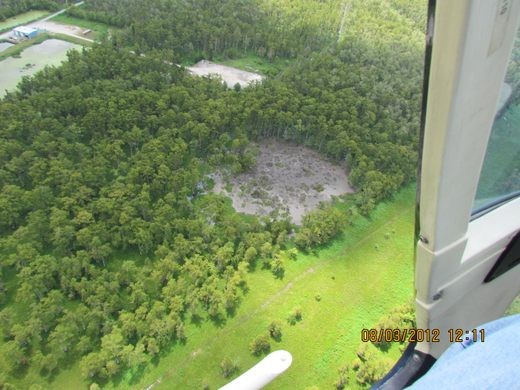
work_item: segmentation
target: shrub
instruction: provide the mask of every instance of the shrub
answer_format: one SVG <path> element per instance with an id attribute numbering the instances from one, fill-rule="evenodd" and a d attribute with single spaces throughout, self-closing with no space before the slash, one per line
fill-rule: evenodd
<path id="1" fill-rule="evenodd" d="M 364 386 L 372 384 L 383 378 L 386 374 L 392 367 L 392 361 L 389 359 L 385 359 L 380 357 L 375 354 L 370 354 L 370 359 L 368 359 L 361 365 L 356 374 L 356 379 L 359 384 Z"/>
<path id="2" fill-rule="evenodd" d="M 391 369 L 393 362 L 381 351 L 387 351 L 391 344 L 385 342 L 379 343 L 375 342 L 373 343 L 360 343 L 356 353 L 357 357 L 351 362 L 349 366 L 354 372 L 357 383 L 363 387 L 367 387 L 381 379 Z M 380 319 L 377 325 L 372 327 L 378 329 L 402 329 L 415 327 L 415 321 L 414 308 L 411 303 L 399 306 L 393 309 L 387 314 Z M 340 370 L 340 376 L 336 383 L 336 387 L 344 385 L 346 389 L 349 386 L 348 381 L 348 375 L 341 370 L 348 371 L 349 367 L 345 367 Z M 399 347 L 401 354 L 407 346 L 402 344 Z M 347 382 L 343 383 L 342 375 Z"/>
<path id="3" fill-rule="evenodd" d="M 281 340 L 282 332 L 281 323 L 278 321 L 272 321 L 268 327 L 268 331 L 270 335 L 274 340 L 279 341 Z"/>
<path id="4" fill-rule="evenodd" d="M 226 378 L 227 378 L 231 377 L 234 373 L 238 371 L 238 366 L 236 362 L 227 357 L 221 361 L 220 366 L 220 370 L 222 375 Z"/>
<path id="5" fill-rule="evenodd" d="M 255 355 L 259 355 L 263 353 L 267 353 L 270 351 L 270 347 L 269 336 L 265 334 L 257 337 L 252 341 L 249 347 L 251 353 Z"/>
<path id="6" fill-rule="evenodd" d="M 415 318 L 414 309 L 411 304 L 405 304 L 394 308 L 387 314 L 380 318 L 375 328 L 379 330 L 380 329 L 406 329 L 415 328 Z M 384 340 L 380 342 L 373 342 L 373 344 L 382 351 L 387 351 L 392 344 Z"/>
<path id="7" fill-rule="evenodd" d="M 271 269 L 271 271 L 276 278 L 282 279 L 284 275 L 285 269 L 284 262 L 280 255 L 278 253 L 270 263 Z"/>
<path id="8" fill-rule="evenodd" d="M 337 381 L 336 381 L 334 385 L 337 390 L 343 390 L 346 386 L 348 382 L 347 378 L 343 376 L 340 375 L 340 376 Z"/>
<path id="9" fill-rule="evenodd" d="M 296 248 L 291 248 L 286 251 L 285 252 L 290 260 L 296 260 L 297 258 L 298 252 Z"/>
<path id="10" fill-rule="evenodd" d="M 316 246 L 325 244 L 339 233 L 343 224 L 344 216 L 340 211 L 331 206 L 326 207 L 315 210 L 309 213 L 304 217 L 302 225 L 295 238 L 295 242 L 297 246 L 305 250 L 308 250 Z"/>
<path id="11" fill-rule="evenodd" d="M 338 380 L 334 384 L 336 389 L 338 390 L 342 390 L 348 386 L 348 376 L 350 369 L 351 368 L 347 365 L 344 366 L 338 370 L 339 374 L 339 376 Z"/>
<path id="12" fill-rule="evenodd" d="M 297 307 L 293 309 L 288 318 L 288 323 L 292 325 L 294 325 L 298 322 L 302 320 L 302 312 L 300 307 Z"/>
<path id="13" fill-rule="evenodd" d="M 248 248 L 244 254 L 244 260 L 248 263 L 252 263 L 255 259 L 256 258 L 258 253 L 256 249 L 252 246 Z"/>

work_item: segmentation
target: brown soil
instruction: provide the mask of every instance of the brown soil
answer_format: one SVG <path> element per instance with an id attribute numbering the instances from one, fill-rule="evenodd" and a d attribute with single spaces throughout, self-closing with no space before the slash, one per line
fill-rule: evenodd
<path id="1" fill-rule="evenodd" d="M 214 175 L 215 185 L 214 192 L 225 194 L 231 198 L 235 209 L 240 212 L 262 216 L 271 214 L 280 215 L 289 215 L 293 223 L 301 224 L 303 217 L 307 212 L 316 208 L 320 202 L 330 201 L 332 197 L 354 192 L 348 181 L 345 167 L 341 167 L 326 160 L 316 152 L 308 148 L 276 140 L 271 139 L 260 142 L 257 146 L 259 151 L 256 161 L 256 165 L 248 172 L 232 177 L 222 173 Z M 225 188 L 231 189 L 230 193 Z"/>

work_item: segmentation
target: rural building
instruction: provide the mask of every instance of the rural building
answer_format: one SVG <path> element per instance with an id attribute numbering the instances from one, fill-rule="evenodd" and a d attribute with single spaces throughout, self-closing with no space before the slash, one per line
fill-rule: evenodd
<path id="1" fill-rule="evenodd" d="M 28 39 L 35 38 L 38 34 L 39 30 L 37 28 L 22 26 L 18 27 L 17 27 L 12 30 L 12 35 L 16 38 L 24 38 Z"/>

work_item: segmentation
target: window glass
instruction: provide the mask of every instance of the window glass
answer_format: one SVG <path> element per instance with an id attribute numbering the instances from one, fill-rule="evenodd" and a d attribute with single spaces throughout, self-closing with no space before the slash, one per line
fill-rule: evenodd
<path id="1" fill-rule="evenodd" d="M 520 95 L 519 91 L 520 83 L 520 36 L 517 31 L 517 35 L 497 107 L 497 112 L 494 122 L 477 191 L 474 207 L 474 213 L 481 211 L 514 197 L 520 193 Z"/>

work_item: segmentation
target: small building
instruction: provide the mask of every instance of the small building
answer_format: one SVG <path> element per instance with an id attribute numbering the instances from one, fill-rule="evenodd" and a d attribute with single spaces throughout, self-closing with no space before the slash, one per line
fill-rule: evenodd
<path id="1" fill-rule="evenodd" d="M 39 31 L 37 28 L 32 27 L 20 26 L 21 27 L 17 27 L 12 30 L 12 36 L 13 36 L 18 39 L 29 39 L 34 38 L 38 35 Z"/>

